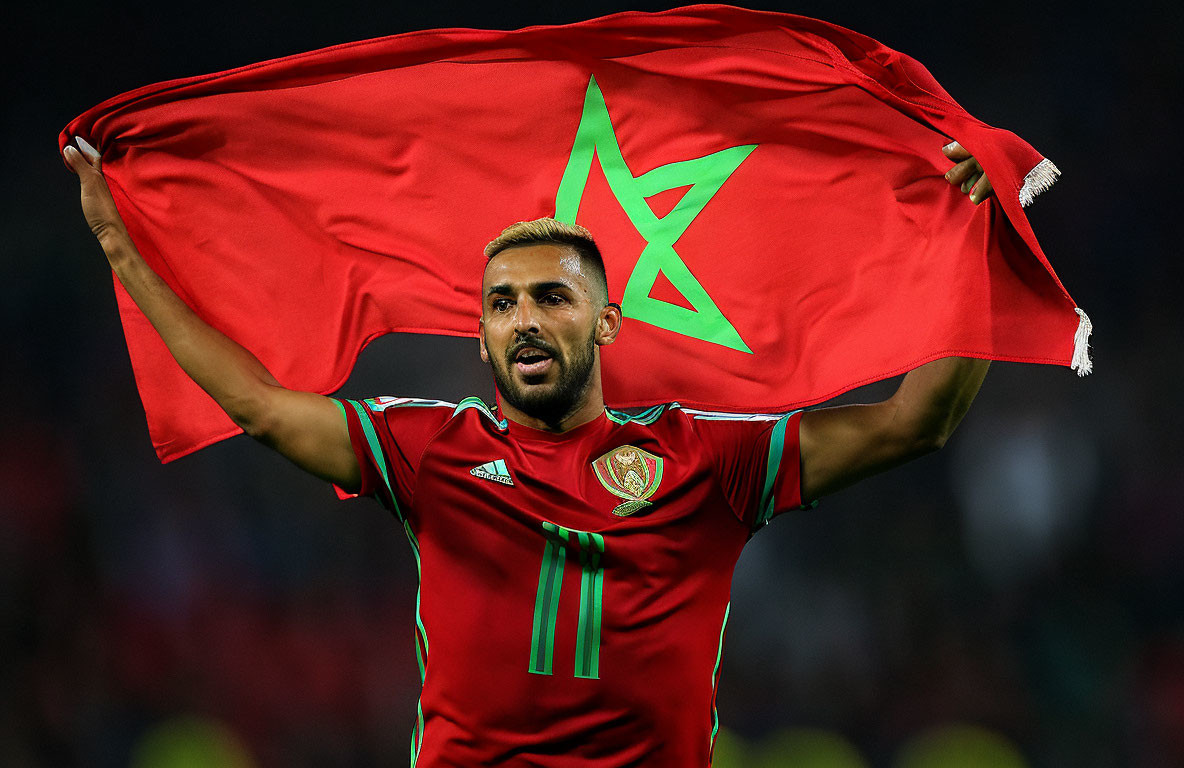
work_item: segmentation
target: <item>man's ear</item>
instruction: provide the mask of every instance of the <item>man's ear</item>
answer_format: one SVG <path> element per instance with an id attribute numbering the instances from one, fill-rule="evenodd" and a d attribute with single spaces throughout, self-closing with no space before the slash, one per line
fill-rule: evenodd
<path id="1" fill-rule="evenodd" d="M 483 318 L 479 322 L 479 336 L 478 334 L 480 355 L 483 362 L 487 363 L 491 362 L 489 356 L 485 342 Z"/>
<path id="2" fill-rule="evenodd" d="M 597 345 L 603 346 L 613 343 L 619 332 L 623 321 L 622 311 L 618 304 L 610 302 L 601 310 L 597 325 L 597 331 L 595 341 Z"/>

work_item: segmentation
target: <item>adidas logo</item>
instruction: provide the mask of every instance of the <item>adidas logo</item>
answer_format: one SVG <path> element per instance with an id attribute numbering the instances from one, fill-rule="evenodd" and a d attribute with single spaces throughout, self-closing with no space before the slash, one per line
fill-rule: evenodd
<path id="1" fill-rule="evenodd" d="M 478 478 L 490 480 L 510 486 L 514 485 L 513 480 L 506 466 L 505 462 L 501 458 L 475 467 L 470 470 L 470 474 Z"/>

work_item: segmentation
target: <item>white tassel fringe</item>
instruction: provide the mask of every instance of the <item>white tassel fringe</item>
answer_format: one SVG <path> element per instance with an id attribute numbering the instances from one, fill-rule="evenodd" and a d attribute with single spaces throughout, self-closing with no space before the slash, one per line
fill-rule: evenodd
<path id="1" fill-rule="evenodd" d="M 1022 207 L 1027 207 L 1033 202 L 1036 196 L 1050 188 L 1056 181 L 1061 174 L 1058 168 L 1046 157 L 1027 173 L 1019 193 L 1019 201 Z"/>
<path id="2" fill-rule="evenodd" d="M 1071 369 L 1076 371 L 1080 377 L 1092 373 L 1092 362 L 1089 356 L 1089 338 L 1092 332 L 1092 324 L 1085 312 L 1079 308 L 1074 308 L 1079 317 L 1079 324 L 1074 337 L 1074 350 L 1071 363 Z"/>

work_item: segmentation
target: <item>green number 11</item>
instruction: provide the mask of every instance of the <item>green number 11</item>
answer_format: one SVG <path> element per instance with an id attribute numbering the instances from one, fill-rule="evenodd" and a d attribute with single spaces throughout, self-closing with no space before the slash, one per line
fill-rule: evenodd
<path id="1" fill-rule="evenodd" d="M 603 535 L 571 529 L 544 521 L 542 525 L 545 542 L 534 612 L 529 673 L 551 675 L 552 670 L 555 624 L 568 544 L 576 543 L 582 568 L 579 613 L 576 645 L 575 678 L 598 679 L 603 579 L 603 573 L 600 564 L 604 549 Z"/>

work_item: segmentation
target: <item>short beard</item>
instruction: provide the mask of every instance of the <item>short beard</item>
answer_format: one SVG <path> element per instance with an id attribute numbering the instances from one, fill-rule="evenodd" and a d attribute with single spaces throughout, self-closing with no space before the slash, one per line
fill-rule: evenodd
<path id="1" fill-rule="evenodd" d="M 514 363 L 508 351 L 504 361 L 499 363 L 491 356 L 491 366 L 497 390 L 505 401 L 530 417 L 538 419 L 551 427 L 556 427 L 581 406 L 590 387 L 595 356 L 594 334 L 590 334 L 586 345 L 574 351 L 570 361 L 552 347 L 548 346 L 555 364 L 561 365 L 559 378 L 549 387 L 519 384 L 511 372 Z"/>

